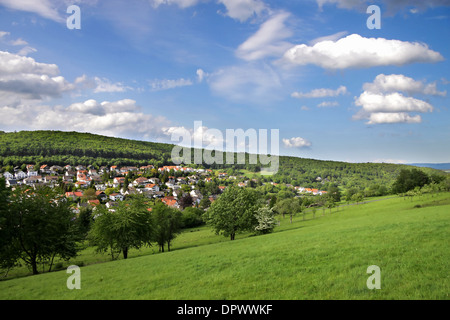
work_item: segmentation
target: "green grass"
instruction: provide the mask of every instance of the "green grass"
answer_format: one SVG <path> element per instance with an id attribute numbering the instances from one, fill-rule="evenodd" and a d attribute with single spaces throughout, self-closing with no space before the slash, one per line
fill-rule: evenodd
<path id="1" fill-rule="evenodd" d="M 300 214 L 291 223 L 287 216 L 273 234 L 261 236 L 241 235 L 235 242 L 215 235 L 206 227 L 189 230 L 178 237 L 174 243 L 173 251 L 160 254 L 150 254 L 136 251 L 134 258 L 90 265 L 81 268 L 81 290 L 70 290 L 65 286 L 69 275 L 64 271 L 54 272 L 8 280 L 0 282 L 0 299 L 217 299 L 449 299 L 449 265 L 450 195 L 446 193 L 433 197 L 425 197 L 410 199 L 397 198 L 343 207 L 330 211 L 317 210 L 315 220 L 309 213 L 305 222 Z M 369 265 L 378 265 L 381 270 L 381 290 L 369 290 L 365 284 L 369 275 L 366 271 Z"/>

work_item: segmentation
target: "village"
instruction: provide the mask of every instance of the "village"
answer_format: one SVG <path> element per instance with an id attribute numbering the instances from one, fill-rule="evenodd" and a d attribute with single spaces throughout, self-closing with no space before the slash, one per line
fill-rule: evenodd
<path id="1" fill-rule="evenodd" d="M 26 168 L 26 172 L 18 168 L 12 173 L 7 171 L 0 175 L 5 178 L 6 186 L 13 189 L 19 186 L 25 185 L 34 188 L 41 186 L 46 186 L 60 190 L 62 195 L 75 202 L 74 211 L 78 212 L 81 207 L 95 207 L 102 204 L 112 210 L 118 201 L 123 201 L 128 195 L 141 194 L 150 199 L 159 199 L 169 207 L 181 209 L 180 199 L 188 194 L 192 200 L 192 206 L 198 207 L 203 199 L 207 199 L 206 204 L 211 205 L 229 185 L 236 185 L 240 187 L 251 187 L 256 185 L 257 179 L 249 179 L 244 176 L 235 176 L 216 170 L 178 166 L 165 166 L 156 168 L 152 165 L 138 167 L 132 166 L 102 166 L 96 169 L 92 166 L 79 165 L 75 166 L 67 165 L 63 167 L 56 165 L 49 166 L 45 164 L 37 168 L 30 164 Z M 306 195 L 320 195 L 328 193 L 322 190 L 285 184 L 284 186 L 292 190 L 297 196 Z M 214 187 L 203 193 L 201 187 L 214 182 Z M 268 182 L 274 186 L 278 186 L 277 182 Z"/>

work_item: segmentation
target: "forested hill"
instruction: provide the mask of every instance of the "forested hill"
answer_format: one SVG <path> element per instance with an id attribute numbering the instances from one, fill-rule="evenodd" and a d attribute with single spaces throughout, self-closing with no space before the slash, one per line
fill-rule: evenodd
<path id="1" fill-rule="evenodd" d="M 54 131 L 22 131 L 10 133 L 0 132 L 0 164 L 2 171 L 12 171 L 14 167 L 29 164 L 39 165 L 43 164 L 52 165 L 91 165 L 95 167 L 113 165 L 121 166 L 130 165 L 138 166 L 151 164 L 157 167 L 171 164 L 171 152 L 174 145 L 109 137 L 87 133 Z M 332 161 L 327 161 L 281 156 L 279 172 L 273 176 L 263 177 L 264 180 L 301 186 L 316 187 L 325 187 L 324 184 L 335 183 L 343 187 L 360 187 L 364 188 L 375 185 L 389 187 L 397 176 L 402 168 L 411 168 L 411 166 L 380 163 L 351 163 Z M 248 164 L 244 165 L 211 165 L 212 169 L 222 169 L 231 174 L 240 174 L 240 170 L 249 175 L 260 170 L 260 166 Z M 428 174 L 445 174 L 430 168 L 420 168 Z"/>

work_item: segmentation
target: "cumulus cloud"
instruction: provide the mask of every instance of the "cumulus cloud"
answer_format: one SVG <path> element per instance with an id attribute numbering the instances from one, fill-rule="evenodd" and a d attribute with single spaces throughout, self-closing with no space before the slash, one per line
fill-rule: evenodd
<path id="1" fill-rule="evenodd" d="M 424 101 L 410 97 L 405 97 L 400 93 L 396 92 L 387 94 L 373 93 L 365 91 L 355 100 L 355 105 L 362 107 L 364 111 L 369 113 L 388 112 L 417 112 L 424 113 L 433 111 L 433 107 L 428 103 Z"/>
<path id="2" fill-rule="evenodd" d="M 301 137 L 292 137 L 294 138 L 287 139 L 283 138 L 282 141 L 285 147 L 290 148 L 306 148 L 311 146 L 312 144 L 312 143 L 305 139 Z"/>
<path id="3" fill-rule="evenodd" d="M 405 76 L 401 74 L 390 74 L 392 75 L 379 74 L 372 83 L 366 83 L 363 85 L 363 89 L 374 93 L 389 92 L 393 92 L 400 91 L 408 93 L 409 95 L 416 94 L 421 94 L 439 96 L 446 96 L 446 91 L 438 91 L 436 82 L 428 84 L 424 83 L 424 81 L 417 81 L 412 78 Z"/>
<path id="4" fill-rule="evenodd" d="M 20 103 L 24 100 L 42 100 L 47 98 L 58 97 L 64 93 L 72 90 L 76 87 L 67 81 L 61 76 L 59 76 L 59 70 L 56 65 L 36 62 L 33 58 L 21 56 L 17 54 L 13 54 L 8 52 L 0 51 L 0 97 L 3 104 L 15 104 Z"/>
<path id="5" fill-rule="evenodd" d="M 430 103 L 410 96 L 405 96 L 402 91 L 410 95 L 415 94 L 445 96 L 446 92 L 441 92 L 436 89 L 436 83 L 431 84 L 427 84 L 422 81 L 418 81 L 403 75 L 389 75 L 379 74 L 372 83 L 365 83 L 363 86 L 364 91 L 359 97 L 355 98 L 355 105 L 362 108 L 352 118 L 356 120 L 367 119 L 367 124 L 396 123 L 421 123 L 422 117 L 416 113 L 424 113 L 433 112 L 434 108 Z"/>
<path id="6" fill-rule="evenodd" d="M 292 32 L 286 26 L 285 22 L 291 14 L 286 12 L 281 12 L 270 18 L 262 24 L 257 32 L 250 37 L 243 43 L 239 46 L 236 52 L 237 56 L 248 61 L 260 59 L 269 56 L 274 56 L 278 57 L 282 56 L 285 51 L 293 45 L 283 40 L 292 35 Z"/>
<path id="7" fill-rule="evenodd" d="M 348 92 L 346 87 L 344 86 L 340 86 L 337 90 L 323 88 L 317 89 L 315 89 L 307 93 L 295 92 L 291 94 L 292 97 L 299 98 L 316 98 L 331 97 L 335 97 L 341 95 L 347 94 Z"/>
<path id="8" fill-rule="evenodd" d="M 296 65 L 302 65 L 313 64 L 326 69 L 336 70 L 350 68 L 366 68 L 378 66 L 386 66 L 391 65 L 400 66 L 413 63 L 429 63 L 442 61 L 444 59 L 440 53 L 429 49 L 427 45 L 422 43 L 396 40 L 390 40 L 382 38 L 366 38 L 357 34 L 353 34 L 335 41 L 322 41 L 310 46 L 304 44 L 298 45 L 288 50 L 284 55 L 283 60 Z"/>
<path id="9" fill-rule="evenodd" d="M 129 99 L 125 99 L 111 102 L 107 101 L 100 102 L 92 99 L 83 102 L 71 104 L 69 107 L 26 104 L 22 104 L 15 106 L 0 106 L 0 125 L 4 128 L 31 130 L 37 130 L 41 129 L 52 130 L 69 130 L 94 133 L 112 136 L 119 136 L 133 138 L 162 138 L 167 136 L 164 133 L 163 129 L 171 124 L 169 120 L 164 117 L 152 115 L 144 112 L 136 105 L 136 101 Z"/>

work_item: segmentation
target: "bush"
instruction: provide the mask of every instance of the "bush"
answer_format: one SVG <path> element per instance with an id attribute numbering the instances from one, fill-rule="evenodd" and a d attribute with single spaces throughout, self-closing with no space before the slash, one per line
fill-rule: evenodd
<path id="1" fill-rule="evenodd" d="M 182 213 L 182 219 L 183 227 L 186 228 L 190 228 L 199 226 L 203 224 L 204 224 L 204 222 L 202 218 L 202 215 L 204 211 L 200 209 L 191 207 L 187 207 Z"/>

